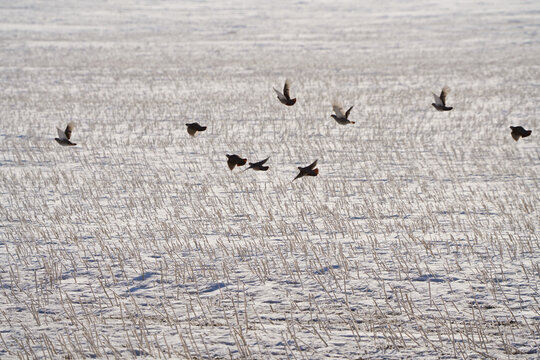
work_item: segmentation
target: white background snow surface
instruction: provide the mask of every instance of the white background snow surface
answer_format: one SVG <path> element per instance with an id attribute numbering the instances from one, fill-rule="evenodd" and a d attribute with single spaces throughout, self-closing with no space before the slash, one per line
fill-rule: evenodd
<path id="1" fill-rule="evenodd" d="M 77 358 L 87 357 L 258 358 L 539 358 L 540 160 L 538 108 L 540 85 L 540 6 L 538 1 L 443 2 L 439 1 L 21 1 L 0 3 L 0 357 Z M 268 172 L 228 170 L 225 154 L 235 153 L 254 161 L 270 156 Z M 354 125 L 340 126 L 331 118 L 333 98 L 352 109 Z M 271 87 L 281 88 L 286 77 L 293 81 L 291 95 L 299 100 L 293 108 L 280 105 Z M 61 147 L 54 140 L 57 125 L 63 129 L 70 120 L 78 124 L 71 136 L 77 147 Z M 441 114 L 430 103 L 445 84 L 453 88 L 446 102 L 455 110 Z M 318 158 L 320 175 L 293 181 L 299 166 L 305 166 Z M 531 137 L 514 142 L 508 126 L 517 124 L 533 130 Z M 197 121 L 209 129 L 192 139 L 183 124 Z"/>

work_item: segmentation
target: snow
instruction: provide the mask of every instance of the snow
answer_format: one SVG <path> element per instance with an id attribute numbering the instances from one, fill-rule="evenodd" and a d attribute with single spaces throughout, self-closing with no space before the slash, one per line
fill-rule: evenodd
<path id="1" fill-rule="evenodd" d="M 25 0 L 0 6 L 2 54 L 0 68 L 0 358 L 164 357 L 181 358 L 538 358 L 540 351 L 539 265 L 540 253 L 540 149 L 538 140 L 539 4 L 534 1 L 509 2 L 331 1 L 193 1 L 41 2 Z M 268 172 L 229 170 L 225 159 L 228 152 L 256 161 L 270 156 Z M 333 98 L 354 108 L 349 118 L 357 124 L 340 126 L 331 118 Z M 64 128 L 70 120 L 78 124 L 71 136 L 77 147 L 61 147 L 54 141 L 55 127 Z M 439 93 L 445 84 L 452 89 L 446 103 L 455 109 L 442 114 L 431 107 L 432 93 Z M 290 108 L 279 103 L 272 88 L 280 88 L 287 77 L 292 80 L 291 95 L 299 100 Z M 298 170 L 317 159 L 320 174 L 291 182 Z M 531 137 L 514 142 L 508 126 L 520 125 L 533 130 Z M 196 121 L 209 128 L 192 139 L 183 124 Z"/>

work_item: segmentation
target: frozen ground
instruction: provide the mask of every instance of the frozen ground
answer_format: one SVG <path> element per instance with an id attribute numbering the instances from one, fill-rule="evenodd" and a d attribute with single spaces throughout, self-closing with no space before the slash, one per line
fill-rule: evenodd
<path id="1" fill-rule="evenodd" d="M 539 99 L 540 83 L 540 4 L 536 1 L 443 2 L 399 1 L 257 1 L 189 2 L 149 1 L 22 1 L 0 3 L 0 358 L 42 358 L 122 357 L 225 358 L 538 358 L 540 354 L 540 194 Z M 228 171 L 225 153 L 237 153 L 255 161 L 270 156 L 268 173 Z M 341 127 L 330 117 L 333 98 L 354 106 L 351 116 L 356 125 Z M 431 93 L 446 84 L 453 88 L 447 102 L 455 110 L 441 114 L 431 107 Z M 271 87 L 281 87 L 286 77 L 293 79 L 292 93 L 299 101 L 289 109 L 278 102 Z M 63 127 L 71 120 L 78 124 L 72 136 L 77 148 L 60 147 L 54 140 L 56 126 Z M 318 158 L 320 175 L 291 182 L 298 170 Z M 507 127 L 516 123 L 534 130 L 530 138 L 514 142 Z M 208 126 L 208 131 L 190 139 L 183 124 L 194 120 Z"/>

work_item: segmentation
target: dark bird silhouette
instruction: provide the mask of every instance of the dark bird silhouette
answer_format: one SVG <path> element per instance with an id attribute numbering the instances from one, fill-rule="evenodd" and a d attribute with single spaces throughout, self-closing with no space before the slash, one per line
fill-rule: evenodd
<path id="1" fill-rule="evenodd" d="M 76 143 L 72 143 L 70 140 L 71 135 L 74 128 L 75 128 L 75 124 L 72 122 L 70 122 L 64 131 L 58 128 L 57 129 L 58 135 L 59 137 L 54 139 L 61 145 L 64 146 L 73 146 L 77 145 Z"/>
<path id="2" fill-rule="evenodd" d="M 289 79 L 286 79 L 283 91 L 283 93 L 274 88 L 273 88 L 276 93 L 277 93 L 277 97 L 281 103 L 285 105 L 290 106 L 294 105 L 296 101 L 296 98 L 292 99 L 291 100 L 289 92 L 291 83 Z"/>
<path id="3" fill-rule="evenodd" d="M 532 130 L 526 130 L 521 126 L 510 126 L 511 130 L 512 130 L 511 133 L 512 138 L 516 141 L 518 141 L 520 137 L 524 137 L 523 138 L 530 136 L 532 132 Z"/>
<path id="4" fill-rule="evenodd" d="M 434 98 L 435 102 L 431 104 L 433 107 L 439 111 L 449 111 L 453 109 L 453 107 L 447 107 L 446 104 L 446 98 L 450 91 L 450 87 L 444 86 L 439 97 L 437 95 L 433 93 Z"/>
<path id="5" fill-rule="evenodd" d="M 247 160 L 248 159 L 243 159 L 241 158 L 237 155 L 232 155 L 226 154 L 227 158 L 228 158 L 227 163 L 231 171 L 233 170 L 235 166 L 242 166 L 246 164 Z"/>
<path id="6" fill-rule="evenodd" d="M 298 167 L 299 171 L 299 173 L 293 180 L 293 181 L 297 179 L 298 178 L 305 176 L 317 176 L 319 172 L 318 168 L 315 168 L 316 165 L 318 160 L 315 160 L 313 163 L 305 167 Z"/>
<path id="7" fill-rule="evenodd" d="M 196 133 L 199 132 L 205 131 L 208 128 L 205 126 L 201 126 L 199 123 L 195 122 L 193 123 L 188 123 L 184 124 L 187 126 L 187 131 L 191 136 L 195 136 Z"/>
<path id="8" fill-rule="evenodd" d="M 341 125 L 354 124 L 356 123 L 353 121 L 348 120 L 349 115 L 354 106 L 355 105 L 351 106 L 345 113 L 343 108 L 338 102 L 334 101 L 332 105 L 333 107 L 333 111 L 336 113 L 331 115 L 332 119 L 333 117 L 337 123 Z"/>
<path id="9" fill-rule="evenodd" d="M 268 156 L 267 158 L 258 162 L 252 163 L 250 161 L 249 166 L 246 170 L 243 171 L 246 171 L 250 169 L 252 169 L 256 171 L 267 171 L 269 168 L 269 166 L 263 166 L 267 161 L 269 158 Z"/>

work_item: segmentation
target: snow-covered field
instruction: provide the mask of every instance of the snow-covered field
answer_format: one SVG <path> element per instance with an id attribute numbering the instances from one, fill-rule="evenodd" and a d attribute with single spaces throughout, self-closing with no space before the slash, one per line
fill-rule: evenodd
<path id="1" fill-rule="evenodd" d="M 538 105 L 540 86 L 540 6 L 538 1 L 441 2 L 437 1 L 195 1 L 3 1 L 0 8 L 0 358 L 81 358 L 85 357 L 214 358 L 536 358 L 540 357 L 540 130 Z M 227 169 L 225 154 L 236 153 L 254 161 L 270 156 L 268 173 Z M 333 98 L 353 108 L 354 125 L 340 126 L 331 118 Z M 281 88 L 286 77 L 293 81 L 291 95 L 299 100 L 292 108 L 279 103 L 271 87 Z M 431 107 L 432 95 L 446 85 L 453 89 L 446 102 L 455 109 L 442 114 Z M 77 147 L 61 147 L 54 140 L 57 125 L 63 129 L 70 120 L 78 124 L 71 136 Z M 301 167 L 319 158 L 320 175 L 291 181 Z M 517 124 L 533 130 L 532 136 L 514 143 L 508 126 Z M 197 121 L 209 129 L 192 139 L 183 124 Z"/>

